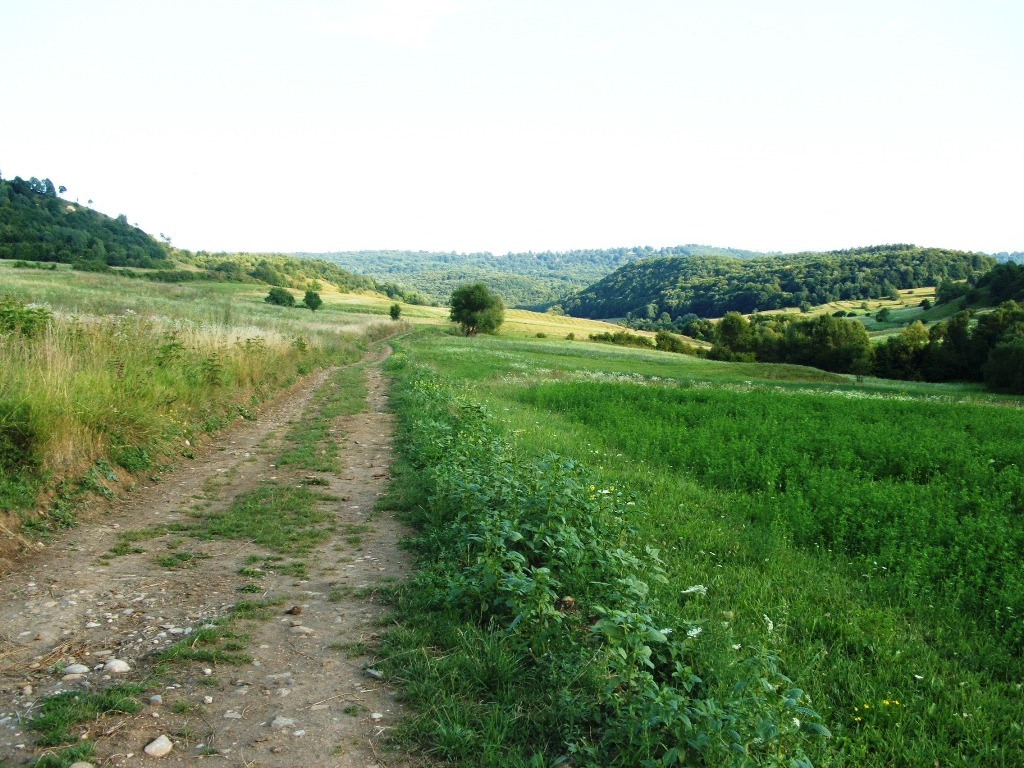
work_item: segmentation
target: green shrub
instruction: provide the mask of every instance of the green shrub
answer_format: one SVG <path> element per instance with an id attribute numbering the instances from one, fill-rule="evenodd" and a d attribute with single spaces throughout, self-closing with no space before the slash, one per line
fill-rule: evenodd
<path id="1" fill-rule="evenodd" d="M 315 312 L 323 303 L 319 293 L 313 290 L 307 290 L 304 295 L 303 304 L 311 310 Z"/>
<path id="2" fill-rule="evenodd" d="M 269 292 L 264 301 L 271 304 L 280 306 L 295 307 L 295 298 L 291 292 L 284 288 L 278 287 L 272 287 Z"/>
<path id="3" fill-rule="evenodd" d="M 0 333 L 19 333 L 28 337 L 33 337 L 39 334 L 45 328 L 52 318 L 52 312 L 44 307 L 26 305 L 9 296 L 1 296 L 0 301 Z"/>
<path id="4" fill-rule="evenodd" d="M 13 472 L 25 467 L 37 464 L 33 451 L 35 436 L 30 420 L 28 407 L 23 404 L 0 400 L 0 469 Z"/>

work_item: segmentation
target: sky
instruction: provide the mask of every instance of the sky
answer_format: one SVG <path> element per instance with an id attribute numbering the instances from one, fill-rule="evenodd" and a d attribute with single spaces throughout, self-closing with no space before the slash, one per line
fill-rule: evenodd
<path id="1" fill-rule="evenodd" d="M 75 198 L 191 250 L 314 252 L 371 249 L 504 252 L 701 244 L 765 251 L 826 250 L 895 242 L 990 252 L 1024 250 L 1024 0 L 180 0 L 0 1 L 0 175 L 49 178 Z"/>

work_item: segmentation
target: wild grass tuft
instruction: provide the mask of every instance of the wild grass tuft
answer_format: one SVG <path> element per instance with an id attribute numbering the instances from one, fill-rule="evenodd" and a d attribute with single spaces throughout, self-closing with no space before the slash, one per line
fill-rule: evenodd
<path id="1" fill-rule="evenodd" d="M 44 699 L 38 715 L 28 723 L 28 727 L 39 734 L 35 740 L 38 746 L 57 746 L 81 740 L 80 735 L 71 730 L 77 725 L 95 720 L 106 714 L 118 713 L 133 714 L 143 707 L 137 698 L 143 690 L 142 685 L 120 684 L 95 692 L 65 691 Z"/>

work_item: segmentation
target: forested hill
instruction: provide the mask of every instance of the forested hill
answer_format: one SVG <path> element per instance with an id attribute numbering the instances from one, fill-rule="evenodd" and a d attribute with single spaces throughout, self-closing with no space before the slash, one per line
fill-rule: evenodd
<path id="1" fill-rule="evenodd" d="M 900 244 L 828 252 L 762 256 L 748 259 L 698 255 L 637 260 L 562 301 L 562 306 L 568 314 L 591 318 L 637 317 L 656 318 L 666 313 L 673 319 L 690 313 L 703 317 L 720 317 L 728 311 L 746 312 L 821 304 L 835 300 L 879 298 L 893 294 L 896 290 L 937 284 L 942 280 L 955 280 L 981 275 L 996 263 L 995 259 L 984 254 Z"/>
<path id="2" fill-rule="evenodd" d="M 76 270 L 112 272 L 127 277 L 169 282 L 237 282 L 270 285 L 302 290 L 312 284 L 330 283 L 342 291 L 377 291 L 411 303 L 422 302 L 422 297 L 393 285 L 378 283 L 368 276 L 354 273 L 321 259 L 303 259 L 287 254 L 261 253 L 193 253 L 159 241 L 128 222 L 124 215 L 114 218 L 59 197 L 65 190 L 48 179 L 16 179 L 8 181 L 0 180 L 0 259 L 14 260 L 17 266 L 39 266 L 41 262 L 52 268 L 58 263 L 70 264 Z"/>
<path id="3" fill-rule="evenodd" d="M 714 255 L 747 258 L 764 254 L 735 249 L 696 245 L 685 245 L 665 248 L 644 247 L 515 253 L 496 255 L 489 252 L 467 253 L 390 250 L 295 254 L 299 256 L 326 259 L 352 271 L 368 274 L 378 280 L 414 288 L 436 302 L 445 302 L 458 285 L 471 281 L 483 281 L 511 307 L 538 307 L 548 305 L 598 280 L 626 264 L 639 259 L 679 256 Z"/>
<path id="4" fill-rule="evenodd" d="M 17 177 L 10 181 L 0 180 L 0 259 L 71 263 L 83 265 L 126 266 L 149 268 L 170 267 L 167 247 L 136 227 L 130 225 L 124 215 L 112 218 L 59 197 L 58 190 L 49 179 L 23 179 Z"/>

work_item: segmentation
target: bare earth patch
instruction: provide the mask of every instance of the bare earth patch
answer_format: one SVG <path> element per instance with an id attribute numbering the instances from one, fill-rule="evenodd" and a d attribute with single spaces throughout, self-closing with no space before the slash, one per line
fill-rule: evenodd
<path id="1" fill-rule="evenodd" d="M 41 699 L 58 691 L 96 691 L 116 682 L 144 683 L 143 709 L 131 715 L 110 715 L 72 727 L 73 732 L 95 743 L 94 765 L 137 766 L 154 764 L 226 766 L 388 766 L 413 764 L 408 756 L 388 751 L 387 734 L 401 710 L 392 693 L 372 668 L 372 648 L 388 617 L 382 598 L 410 569 L 409 557 L 396 546 L 402 530 L 389 511 L 374 512 L 375 501 L 385 492 L 392 455 L 392 426 L 378 357 L 366 365 L 368 396 L 363 411 L 332 420 L 329 438 L 338 445 L 338 471 L 316 472 L 274 464 L 285 448 L 289 429 L 303 419 L 329 374 L 320 371 L 252 423 L 239 423 L 192 461 L 126 498 L 103 517 L 66 534 L 23 563 L 0 583 L 0 764 L 26 765 L 42 754 L 27 723 L 39 714 Z M 328 519 L 319 524 L 325 538 L 307 551 L 276 552 L 247 539 L 199 536 L 193 527 L 267 487 L 315 492 Z M 143 749 L 163 734 L 173 747 L 162 759 L 146 755 Z M 131 671 L 116 673 L 102 668 L 111 659 L 126 661 Z M 71 663 L 83 665 L 89 670 L 67 675 Z M 184 651 L 167 660 L 168 648 Z"/>

